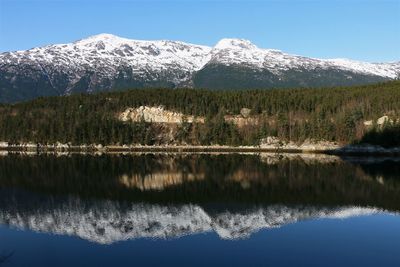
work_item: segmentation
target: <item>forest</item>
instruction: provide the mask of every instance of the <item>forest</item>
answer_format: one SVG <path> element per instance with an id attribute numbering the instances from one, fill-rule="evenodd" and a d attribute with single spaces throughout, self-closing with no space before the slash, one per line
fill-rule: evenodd
<path id="1" fill-rule="evenodd" d="M 0 104 L 0 141 L 16 144 L 27 142 L 35 142 L 43 144 L 52 144 L 56 142 L 75 144 L 99 144 L 108 145 L 141 144 L 152 145 L 156 144 L 227 145 L 258 145 L 261 139 L 270 136 L 275 136 L 282 140 L 301 142 L 307 139 L 333 141 L 345 144 L 357 142 L 366 142 L 374 144 L 381 144 L 387 147 L 400 145 L 400 128 L 398 124 L 400 116 L 400 80 L 362 86 L 325 88 L 278 89 L 258 90 L 215 91 L 199 89 L 137 89 L 91 94 L 79 94 L 57 97 L 45 97 L 26 102 L 11 104 Z M 174 127 L 173 131 L 166 126 L 147 122 L 124 122 L 119 120 L 117 115 L 129 107 L 143 106 L 164 106 L 165 109 L 180 112 L 186 115 L 201 116 L 205 118 L 205 123 L 192 123 L 184 122 Z M 260 123 L 240 127 L 223 119 L 227 115 L 238 115 L 243 108 L 249 109 L 251 117 L 257 118 Z M 376 125 L 375 121 L 386 114 L 391 120 L 383 125 Z M 167 140 L 159 137 L 168 132 L 173 132 L 174 137 Z M 372 126 L 366 127 L 364 121 L 373 121 Z"/>

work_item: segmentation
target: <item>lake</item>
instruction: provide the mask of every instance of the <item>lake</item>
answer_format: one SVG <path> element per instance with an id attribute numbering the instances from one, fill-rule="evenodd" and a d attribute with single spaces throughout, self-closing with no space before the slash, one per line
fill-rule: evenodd
<path id="1" fill-rule="evenodd" d="M 345 157 L 305 154 L 105 154 L 98 155 L 68 154 L 51 154 L 29 155 L 3 153 L 0 157 L 0 266 L 300 266 L 400 266 L 400 158 Z"/>

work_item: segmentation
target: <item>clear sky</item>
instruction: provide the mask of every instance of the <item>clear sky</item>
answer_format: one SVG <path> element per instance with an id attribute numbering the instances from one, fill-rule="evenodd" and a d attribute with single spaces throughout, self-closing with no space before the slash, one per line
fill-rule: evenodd
<path id="1" fill-rule="evenodd" d="M 213 46 L 220 38 L 242 38 L 249 39 L 259 47 L 280 49 L 286 52 L 307 56 L 325 58 L 343 57 L 371 62 L 400 60 L 400 0 L 291 0 L 250 1 L 242 0 L 197 0 L 78 0 L 0 0 L 0 52 L 20 50 L 48 44 L 70 42 L 100 33 L 110 33 L 132 39 L 169 39 Z"/>

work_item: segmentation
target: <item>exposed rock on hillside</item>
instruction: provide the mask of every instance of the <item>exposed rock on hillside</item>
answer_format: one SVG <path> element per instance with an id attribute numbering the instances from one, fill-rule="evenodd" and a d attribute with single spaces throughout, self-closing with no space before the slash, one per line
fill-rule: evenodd
<path id="1" fill-rule="evenodd" d="M 393 123 L 398 121 L 386 115 L 385 115 L 375 120 L 377 121 L 371 120 L 365 121 L 363 122 L 364 126 L 369 127 L 373 126 L 374 122 L 375 122 L 377 126 L 382 126 L 386 123 Z"/>
<path id="2" fill-rule="evenodd" d="M 264 149 L 276 149 L 289 150 L 314 151 L 320 151 L 333 150 L 337 149 L 341 147 L 338 143 L 321 140 L 317 141 L 318 140 L 314 140 L 306 139 L 303 143 L 299 144 L 292 141 L 288 142 L 272 136 L 269 136 L 260 140 L 260 147 Z"/>
<path id="3" fill-rule="evenodd" d="M 163 123 L 170 123 L 179 124 L 185 121 L 190 123 L 194 122 L 198 122 L 203 123 L 205 118 L 196 118 L 193 116 L 187 116 L 181 113 L 165 110 L 163 106 L 155 107 L 141 106 L 137 108 L 128 108 L 118 116 L 121 121 L 128 121 L 139 122 L 143 120 L 146 122 Z"/>
<path id="4" fill-rule="evenodd" d="M 122 121 L 139 122 L 143 120 L 146 122 L 159 123 L 163 123 L 180 124 L 185 121 L 189 123 L 205 123 L 205 118 L 201 116 L 197 117 L 190 115 L 186 115 L 182 113 L 166 110 L 163 106 L 153 107 L 145 106 L 141 106 L 137 108 L 128 108 L 117 116 Z M 246 108 L 243 108 L 240 115 L 228 115 L 224 116 L 225 122 L 230 122 L 240 127 L 248 125 L 259 125 L 259 116 L 250 116 L 250 110 Z"/>

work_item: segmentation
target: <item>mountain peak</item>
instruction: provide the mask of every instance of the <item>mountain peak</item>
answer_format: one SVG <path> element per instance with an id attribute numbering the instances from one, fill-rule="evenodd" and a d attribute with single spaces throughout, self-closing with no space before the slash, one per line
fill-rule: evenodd
<path id="1" fill-rule="evenodd" d="M 219 49 L 246 49 L 250 50 L 253 49 L 257 49 L 257 46 L 252 43 L 251 41 L 245 39 L 227 38 L 223 38 L 225 39 L 221 39 L 214 47 L 214 48 Z"/>
<path id="2" fill-rule="evenodd" d="M 81 39 L 73 43 L 84 44 L 88 44 L 100 42 L 115 43 L 119 43 L 122 41 L 127 41 L 127 39 L 111 34 L 105 33 L 100 33 L 102 34 L 93 35 L 83 39 Z"/>
<path id="3" fill-rule="evenodd" d="M 82 40 L 99 40 L 116 39 L 120 39 L 121 37 L 111 34 L 107 33 L 102 33 L 94 35 L 88 37 Z"/>

